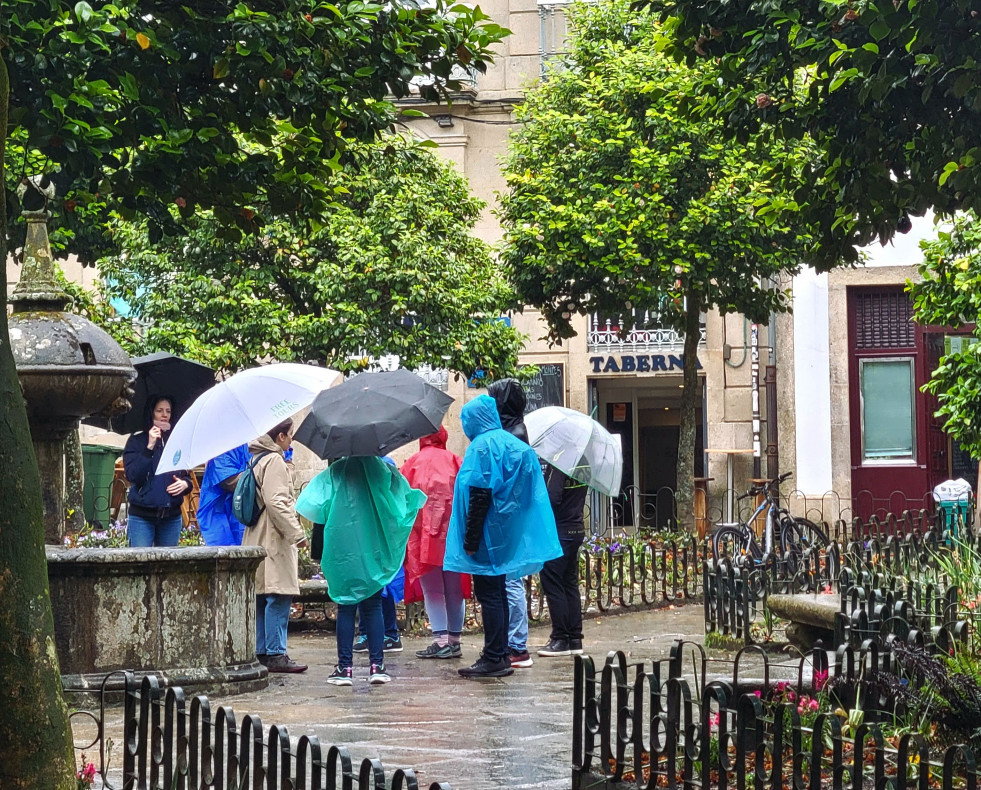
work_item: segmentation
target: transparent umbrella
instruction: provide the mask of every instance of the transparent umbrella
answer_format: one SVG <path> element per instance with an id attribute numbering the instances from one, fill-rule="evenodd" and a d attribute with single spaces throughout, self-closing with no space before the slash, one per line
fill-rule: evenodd
<path id="1" fill-rule="evenodd" d="M 157 469 L 157 474 L 180 469 L 190 469 L 259 436 L 302 409 L 310 405 L 319 393 L 333 384 L 340 375 L 338 371 L 309 365 L 290 363 L 277 363 L 241 371 L 202 394 L 186 411 L 174 427 Z"/>
<path id="2" fill-rule="evenodd" d="M 531 412 L 524 417 L 531 444 L 540 458 L 561 471 L 589 487 L 611 496 L 619 495 L 622 475 L 622 452 L 618 436 L 610 433 L 596 421 L 581 412 L 561 407 L 549 406 Z"/>

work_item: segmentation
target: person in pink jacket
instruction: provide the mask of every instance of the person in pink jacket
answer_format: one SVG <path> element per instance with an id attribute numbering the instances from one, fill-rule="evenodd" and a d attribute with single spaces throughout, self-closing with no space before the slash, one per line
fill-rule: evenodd
<path id="1" fill-rule="evenodd" d="M 455 480 L 462 461 L 458 456 L 446 449 L 447 431 L 441 426 L 437 432 L 419 440 L 420 450 L 406 461 L 400 470 L 411 487 L 422 491 L 429 497 L 414 523 L 407 546 L 405 563 L 406 579 L 405 590 L 406 602 L 424 599 L 434 639 L 433 644 L 415 654 L 424 659 L 450 659 L 462 657 L 460 643 L 465 611 L 465 600 L 470 594 L 469 575 L 443 570 L 443 559 L 452 505 Z"/>

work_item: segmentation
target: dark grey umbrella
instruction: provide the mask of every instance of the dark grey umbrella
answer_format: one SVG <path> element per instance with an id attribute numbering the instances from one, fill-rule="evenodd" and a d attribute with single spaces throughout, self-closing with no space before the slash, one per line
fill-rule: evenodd
<path id="1" fill-rule="evenodd" d="M 173 405 L 172 425 L 176 423 L 181 414 L 201 394 L 215 385 L 215 372 L 206 365 L 179 357 L 167 352 L 157 352 L 131 360 L 139 375 L 132 385 L 135 395 L 130 399 L 132 406 L 130 411 L 112 418 L 107 425 L 105 418 L 89 418 L 86 422 L 124 434 L 145 429 L 145 413 L 148 400 L 159 395 L 167 395 L 174 399 Z"/>
<path id="2" fill-rule="evenodd" d="M 362 373 L 335 387 L 322 391 L 313 402 L 310 412 L 295 433 L 294 439 L 310 449 L 323 459 L 333 459 L 350 456 L 381 456 L 409 442 L 437 431 L 453 398 L 428 384 L 420 377 L 408 370 L 397 370 L 392 372 Z"/>

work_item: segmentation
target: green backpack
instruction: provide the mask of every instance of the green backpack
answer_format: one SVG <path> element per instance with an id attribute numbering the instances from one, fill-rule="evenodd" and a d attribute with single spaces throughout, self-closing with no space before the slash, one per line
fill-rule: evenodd
<path id="1" fill-rule="evenodd" d="M 253 456 L 245 470 L 241 473 L 234 489 L 232 503 L 232 511 L 235 518 L 248 528 L 256 525 L 264 509 L 258 503 L 258 492 L 261 487 L 256 481 L 254 468 L 258 461 L 272 451 L 264 451 Z"/>

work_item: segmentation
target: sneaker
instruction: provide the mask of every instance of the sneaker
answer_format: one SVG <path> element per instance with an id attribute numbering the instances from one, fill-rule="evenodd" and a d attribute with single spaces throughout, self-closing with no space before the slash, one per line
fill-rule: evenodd
<path id="1" fill-rule="evenodd" d="M 582 639 L 570 639 L 569 642 L 570 650 L 570 654 L 575 655 L 581 655 L 584 653 Z"/>
<path id="2" fill-rule="evenodd" d="M 258 654 L 257 652 L 256 657 L 258 661 L 261 665 L 266 666 L 267 664 L 268 658 L 267 654 Z"/>
<path id="3" fill-rule="evenodd" d="M 491 661 L 481 656 L 472 666 L 459 669 L 458 671 L 460 675 L 466 678 L 497 677 L 505 677 L 513 674 L 514 670 L 507 657 L 504 658 L 499 661 Z"/>
<path id="4" fill-rule="evenodd" d="M 355 641 L 353 647 L 353 652 L 358 653 L 367 653 L 369 650 L 367 635 L 365 634 L 360 634 Z"/>
<path id="5" fill-rule="evenodd" d="M 352 667 L 345 667 L 335 666 L 334 671 L 327 677 L 327 683 L 338 686 L 349 686 L 353 685 L 353 671 Z"/>
<path id="6" fill-rule="evenodd" d="M 547 645 L 537 651 L 538 655 L 547 657 L 566 656 L 573 654 L 569 641 L 564 639 L 551 639 Z M 583 652 L 580 646 L 579 653 Z"/>
<path id="7" fill-rule="evenodd" d="M 527 650 L 519 651 L 510 648 L 510 666 L 517 668 L 525 668 L 533 665 L 533 660 Z"/>
<path id="8" fill-rule="evenodd" d="M 393 679 L 391 677 L 387 672 L 384 664 L 372 664 L 370 669 L 369 680 L 370 684 L 375 685 L 387 683 Z"/>
<path id="9" fill-rule="evenodd" d="M 288 655 L 284 654 L 278 655 L 267 655 L 266 666 L 271 673 L 302 673 L 308 669 L 307 665 L 301 664 L 292 660 Z"/>
<path id="10" fill-rule="evenodd" d="M 384 643 L 384 652 L 403 652 L 403 645 L 400 636 L 393 639 L 386 636 Z"/>
<path id="11" fill-rule="evenodd" d="M 424 650 L 416 651 L 416 657 L 423 659 L 450 659 L 462 657 L 462 649 L 459 644 L 453 645 L 448 644 L 444 646 L 440 646 L 436 641 Z"/>

